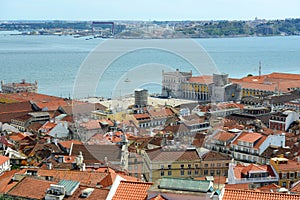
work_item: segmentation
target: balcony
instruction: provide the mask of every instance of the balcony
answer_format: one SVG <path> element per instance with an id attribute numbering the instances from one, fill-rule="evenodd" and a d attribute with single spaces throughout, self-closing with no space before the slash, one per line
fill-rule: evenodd
<path id="1" fill-rule="evenodd" d="M 248 178 L 234 179 L 234 181 L 236 184 L 245 183 L 253 182 L 254 183 L 263 183 L 274 182 L 278 182 L 278 178 L 276 177 L 259 177 L 257 178 Z"/>
<path id="2" fill-rule="evenodd" d="M 240 158 L 235 158 L 234 156 L 234 160 L 237 161 L 243 162 L 246 163 L 257 163 L 257 161 L 251 160 Z"/>
<path id="3" fill-rule="evenodd" d="M 249 151 L 245 150 L 231 149 L 233 148 L 229 149 L 233 152 L 231 153 L 236 152 L 243 153 L 249 155 L 259 156 L 259 154 L 257 153 L 253 153 Z"/>

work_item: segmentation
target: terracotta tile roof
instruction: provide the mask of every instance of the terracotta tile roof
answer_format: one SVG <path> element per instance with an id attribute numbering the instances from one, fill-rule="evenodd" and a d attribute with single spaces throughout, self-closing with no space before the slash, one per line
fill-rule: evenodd
<path id="1" fill-rule="evenodd" d="M 238 184 L 227 184 L 225 185 L 225 189 L 235 189 L 242 190 L 246 190 L 250 189 L 250 184 L 252 183 L 242 183 Z"/>
<path id="2" fill-rule="evenodd" d="M 20 133 L 13 133 L 9 135 L 8 136 L 9 140 L 16 141 L 17 142 L 22 140 L 28 136 L 23 133 L 19 132 Z"/>
<path id="3" fill-rule="evenodd" d="M 86 171 L 80 171 L 60 170 L 52 170 L 42 169 L 38 169 L 37 172 L 38 176 L 43 177 L 47 177 L 45 176 L 52 177 L 54 178 L 52 179 L 58 182 L 61 180 L 71 180 L 80 182 L 83 185 L 95 186 L 105 178 L 106 178 L 107 174 L 107 173 L 92 172 Z M 109 185 L 104 186 L 105 187 Z"/>
<path id="4" fill-rule="evenodd" d="M 30 150 L 26 152 L 22 152 L 28 156 L 36 156 L 40 158 L 41 159 L 43 159 L 51 155 L 51 153 L 63 153 L 60 148 L 56 145 L 52 143 L 36 143 Z"/>
<path id="5" fill-rule="evenodd" d="M 89 164 L 103 162 L 105 158 L 106 156 L 109 162 L 120 162 L 121 158 L 121 150 L 119 146 L 115 145 L 86 145 L 74 144 L 73 147 L 72 153 L 71 155 L 75 156 L 79 155 L 80 150 L 81 151 L 84 159 L 84 162 Z"/>
<path id="6" fill-rule="evenodd" d="M 30 102 L 28 101 L 24 101 L 26 102 L 7 103 L 1 104 L 0 102 L 0 122 L 10 123 L 12 118 L 13 119 L 16 118 L 21 117 L 28 114 L 30 112 L 31 112 L 35 111 Z M 1 92 L 0 95 L 1 96 Z M 1 100 L 1 97 L 0 98 Z"/>
<path id="7" fill-rule="evenodd" d="M 17 197 L 21 197 L 35 199 L 42 199 L 45 197 L 47 188 L 50 188 L 50 184 L 56 184 L 56 182 L 48 181 L 37 179 L 26 177 L 13 188 L 8 192 L 9 195 Z"/>
<path id="8" fill-rule="evenodd" d="M 285 164 L 278 164 L 278 168 L 279 170 L 284 172 L 285 171 L 300 171 L 300 162 L 299 162 L 292 160 L 287 160 L 289 161 Z"/>
<path id="9" fill-rule="evenodd" d="M 36 133 L 37 133 L 39 129 L 44 125 L 40 123 L 33 123 L 31 124 L 27 127 L 28 130 L 33 132 Z"/>
<path id="10" fill-rule="evenodd" d="M 44 133 L 46 133 L 53 129 L 53 128 L 57 126 L 58 125 L 54 123 L 47 121 L 49 122 L 47 122 L 41 126 L 42 127 L 38 130 Z"/>
<path id="11" fill-rule="evenodd" d="M 251 171 L 255 171 L 257 170 L 262 171 L 266 171 L 271 176 L 275 176 L 275 173 L 270 165 L 264 165 L 248 164 L 250 165 L 237 164 L 237 165 L 233 167 L 234 173 L 235 178 L 239 179 L 246 175 Z"/>
<path id="12" fill-rule="evenodd" d="M 0 114 L 0 122 L 7 123 L 11 123 L 11 121 L 12 119 L 26 115 L 30 112 L 26 111 L 24 112 L 18 112 L 8 113 Z"/>
<path id="13" fill-rule="evenodd" d="M 206 135 L 200 132 L 197 132 L 195 136 L 194 137 L 192 144 L 194 147 L 199 148 L 197 147 L 202 147 L 205 141 L 206 137 Z"/>
<path id="14" fill-rule="evenodd" d="M 241 172 L 243 174 L 247 174 L 252 171 L 267 171 L 267 166 L 265 165 L 261 165 L 261 166 L 253 164 L 249 164 L 249 165 L 244 167 Z"/>
<path id="15" fill-rule="evenodd" d="M 228 132 L 222 131 L 214 135 L 213 139 L 218 140 L 224 142 L 226 142 L 232 139 L 236 136 L 236 134 Z"/>
<path id="16" fill-rule="evenodd" d="M 22 102 L 12 103 L 7 103 L 1 104 L 0 102 L 0 114 L 14 113 L 17 112 L 26 112 L 26 111 L 30 112 L 34 111 L 34 110 L 31 103 L 29 102 L 31 101 L 26 101 Z"/>
<path id="17" fill-rule="evenodd" d="M 75 115 L 82 114 L 80 115 L 89 114 L 92 112 L 90 111 L 101 110 L 103 111 L 107 109 L 108 108 L 99 103 L 92 103 L 77 101 L 73 100 L 71 104 L 63 105 L 59 107 L 59 110 L 63 113 L 70 115 Z"/>
<path id="18" fill-rule="evenodd" d="M 0 155 L 0 165 L 2 165 L 10 159 L 9 157 L 4 156 Z"/>
<path id="19" fill-rule="evenodd" d="M 150 119 L 150 116 L 146 113 L 142 114 L 135 114 L 133 115 L 137 120 Z"/>
<path id="20" fill-rule="evenodd" d="M 240 135 L 235 141 L 251 142 L 252 143 L 258 140 L 263 137 L 263 135 L 259 133 L 251 132 L 242 132 L 244 133 Z"/>
<path id="21" fill-rule="evenodd" d="M 89 139 L 86 143 L 89 145 L 100 145 L 111 144 L 111 142 L 106 139 L 108 138 L 105 138 L 104 134 L 100 133 L 97 133 L 95 134 L 91 137 Z"/>
<path id="22" fill-rule="evenodd" d="M 0 98 L 12 100 L 20 102 L 30 101 L 34 103 L 41 109 L 46 108 L 47 106 L 48 110 L 57 110 L 59 106 L 63 106 L 68 105 L 72 102 L 58 97 L 52 96 L 36 93 L 25 92 L 23 93 L 4 94 L 2 93 L 0 94 Z"/>
<path id="23" fill-rule="evenodd" d="M 85 199 L 92 200 L 105 200 L 109 192 L 109 189 L 105 189 L 101 188 L 102 189 L 96 188 L 92 188 L 94 189 L 93 191 L 88 198 Z M 72 196 L 65 196 L 64 199 L 67 200 L 77 200 L 84 199 L 81 195 L 83 190 L 89 188 L 85 186 L 79 186 L 79 188 L 74 192 Z"/>
<path id="24" fill-rule="evenodd" d="M 231 79 L 230 78 L 231 82 L 240 84 L 243 88 L 255 89 L 255 90 L 259 89 L 260 90 L 271 91 L 276 92 L 274 91 L 278 90 L 282 92 L 289 92 L 288 88 L 295 88 L 299 87 L 300 83 L 300 78 L 299 74 L 295 74 L 277 73 L 276 72 L 271 74 L 259 76 L 252 76 L 246 77 L 239 79 Z"/>
<path id="25" fill-rule="evenodd" d="M 206 121 L 206 117 L 203 116 L 199 116 L 195 114 L 194 114 L 187 116 L 183 116 L 182 119 L 183 119 L 182 121 L 185 125 L 190 126 L 197 125 L 205 122 Z"/>
<path id="26" fill-rule="evenodd" d="M 89 130 L 98 129 L 100 130 L 101 128 L 100 124 L 100 120 L 90 120 L 87 122 L 81 123 L 80 126 L 84 128 Z"/>
<path id="27" fill-rule="evenodd" d="M 172 116 L 174 114 L 172 110 L 168 108 L 160 108 L 162 109 L 154 110 L 149 109 L 148 111 L 149 115 L 153 118 L 162 118 Z"/>
<path id="28" fill-rule="evenodd" d="M 255 149 L 259 149 L 259 148 L 263 142 L 267 139 L 267 136 L 263 135 L 259 140 L 254 146 L 253 148 Z"/>
<path id="29" fill-rule="evenodd" d="M 26 115 L 18 116 L 20 117 L 13 118 L 13 120 L 17 120 L 20 121 L 25 122 L 31 118 L 32 116 L 27 114 Z"/>
<path id="30" fill-rule="evenodd" d="M 222 200 L 254 200 L 252 199 L 261 200 L 298 200 L 300 199 L 300 195 L 295 195 L 283 193 L 269 193 L 256 191 L 250 190 L 244 190 L 230 189 L 226 189 L 225 187 L 225 191 Z"/>
<path id="31" fill-rule="evenodd" d="M 147 197 L 147 190 L 151 187 L 152 183 L 141 182 L 127 181 L 121 181 L 112 199 L 115 200 L 145 200 Z"/>
<path id="32" fill-rule="evenodd" d="M 66 116 L 62 119 L 60 120 L 63 121 L 74 123 L 74 120 L 73 116 L 68 115 Z"/>
<path id="33" fill-rule="evenodd" d="M 277 189 L 280 189 L 280 186 L 273 183 L 272 184 L 264 186 L 257 188 L 256 189 L 263 192 L 276 192 Z"/>
<path id="34" fill-rule="evenodd" d="M 111 136 L 107 135 L 106 138 L 108 140 L 113 143 L 117 143 L 122 141 L 122 138 L 115 136 Z"/>
<path id="35" fill-rule="evenodd" d="M 292 192 L 300 194 L 300 181 L 297 181 L 297 182 L 293 184 L 290 190 Z"/>
<path id="36" fill-rule="evenodd" d="M 169 162 L 176 161 L 196 161 L 200 160 L 200 158 L 196 150 L 195 149 L 191 149 L 183 150 L 179 151 L 174 149 L 166 149 L 169 147 L 164 147 L 164 149 L 160 148 L 150 150 L 146 150 L 146 152 L 149 157 L 153 162 L 158 161 L 171 161 Z"/>
<path id="37" fill-rule="evenodd" d="M 191 77 L 188 81 L 188 82 L 195 83 L 199 83 L 208 85 L 209 84 L 213 83 L 213 76 L 205 75 L 203 76 L 197 76 Z"/>
<path id="38" fill-rule="evenodd" d="M 77 144 L 81 145 L 83 143 L 81 141 L 75 140 L 70 140 L 66 141 L 60 141 L 59 144 L 65 148 L 68 149 L 70 149 L 72 144 Z"/>
<path id="39" fill-rule="evenodd" d="M 165 128 L 161 131 L 176 133 L 180 133 L 187 132 L 190 130 L 183 124 L 179 124 L 181 125 L 172 125 L 174 126 L 169 125 L 165 126 Z"/>
<path id="40" fill-rule="evenodd" d="M 202 155 L 201 159 L 202 157 L 202 161 L 207 161 L 222 160 L 231 160 L 231 159 L 229 155 L 219 153 L 219 152 L 210 151 L 208 152 L 203 155 Z"/>
<path id="41" fill-rule="evenodd" d="M 296 80 L 300 80 L 300 74 L 297 74 L 285 73 L 274 72 L 270 74 L 267 76 L 271 78 L 282 79 Z"/>
<path id="42" fill-rule="evenodd" d="M 293 153 L 296 152 L 298 152 L 299 148 L 294 145 L 295 142 L 292 142 L 291 147 L 292 145 L 292 149 L 288 149 L 281 147 L 269 146 L 261 155 L 262 157 L 267 158 L 277 157 L 281 155 L 284 155 L 288 158 L 291 159 L 294 157 Z M 285 153 L 289 151 L 290 152 L 292 152 L 288 155 L 285 155 Z M 288 141 L 286 141 L 286 146 L 289 146 Z"/>
<path id="43" fill-rule="evenodd" d="M 17 182 L 13 182 L 11 181 L 15 174 L 22 171 L 18 170 L 10 170 L 12 171 L 7 171 L 3 173 L 0 177 L 0 194 L 2 194 L 8 192 L 11 188 L 17 184 Z"/>

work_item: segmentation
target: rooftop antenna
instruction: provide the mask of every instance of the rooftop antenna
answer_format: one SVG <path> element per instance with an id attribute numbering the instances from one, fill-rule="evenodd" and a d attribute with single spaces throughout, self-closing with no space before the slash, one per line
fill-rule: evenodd
<path id="1" fill-rule="evenodd" d="M 259 77 L 261 77 L 261 61 L 259 61 Z"/>
<path id="2" fill-rule="evenodd" d="M 104 159 L 105 163 L 107 170 L 106 168 L 107 172 L 108 173 L 109 173 L 109 169 L 108 158 L 106 156 Z"/>

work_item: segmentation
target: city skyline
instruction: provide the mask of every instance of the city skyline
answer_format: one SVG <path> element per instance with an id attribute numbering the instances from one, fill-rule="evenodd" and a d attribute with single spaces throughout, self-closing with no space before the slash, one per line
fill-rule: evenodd
<path id="1" fill-rule="evenodd" d="M 35 0 L 22 1 L 18 0 L 12 1 L 2 0 L 0 11 L 0 20 L 139 20 L 143 21 L 154 20 L 207 20 L 252 20 L 256 17 L 260 19 L 275 19 L 296 18 L 300 17 L 298 10 L 300 6 L 300 2 L 296 0 L 291 0 L 283 1 L 277 0 L 273 1 L 265 0 L 264 1 L 254 0 L 239 1 L 235 0 L 223 1 L 225 0 L 203 1 L 195 1 L 191 0 L 185 1 L 160 1 L 156 0 L 148 1 L 144 0 L 140 1 L 130 0 L 126 1 L 100 1 L 92 0 L 87 3 L 83 1 L 77 0 L 70 1 L 70 0 L 61 1 L 55 0 L 54 1 L 42 2 Z"/>

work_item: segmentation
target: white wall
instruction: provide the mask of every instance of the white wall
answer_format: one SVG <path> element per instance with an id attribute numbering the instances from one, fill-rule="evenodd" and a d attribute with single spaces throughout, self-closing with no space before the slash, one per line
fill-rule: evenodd
<path id="1" fill-rule="evenodd" d="M 285 135 L 283 134 L 279 134 L 275 135 L 269 135 L 266 139 L 261 145 L 259 148 L 259 155 L 261 155 L 270 145 L 279 147 L 283 146 L 284 148 L 285 144 Z"/>

